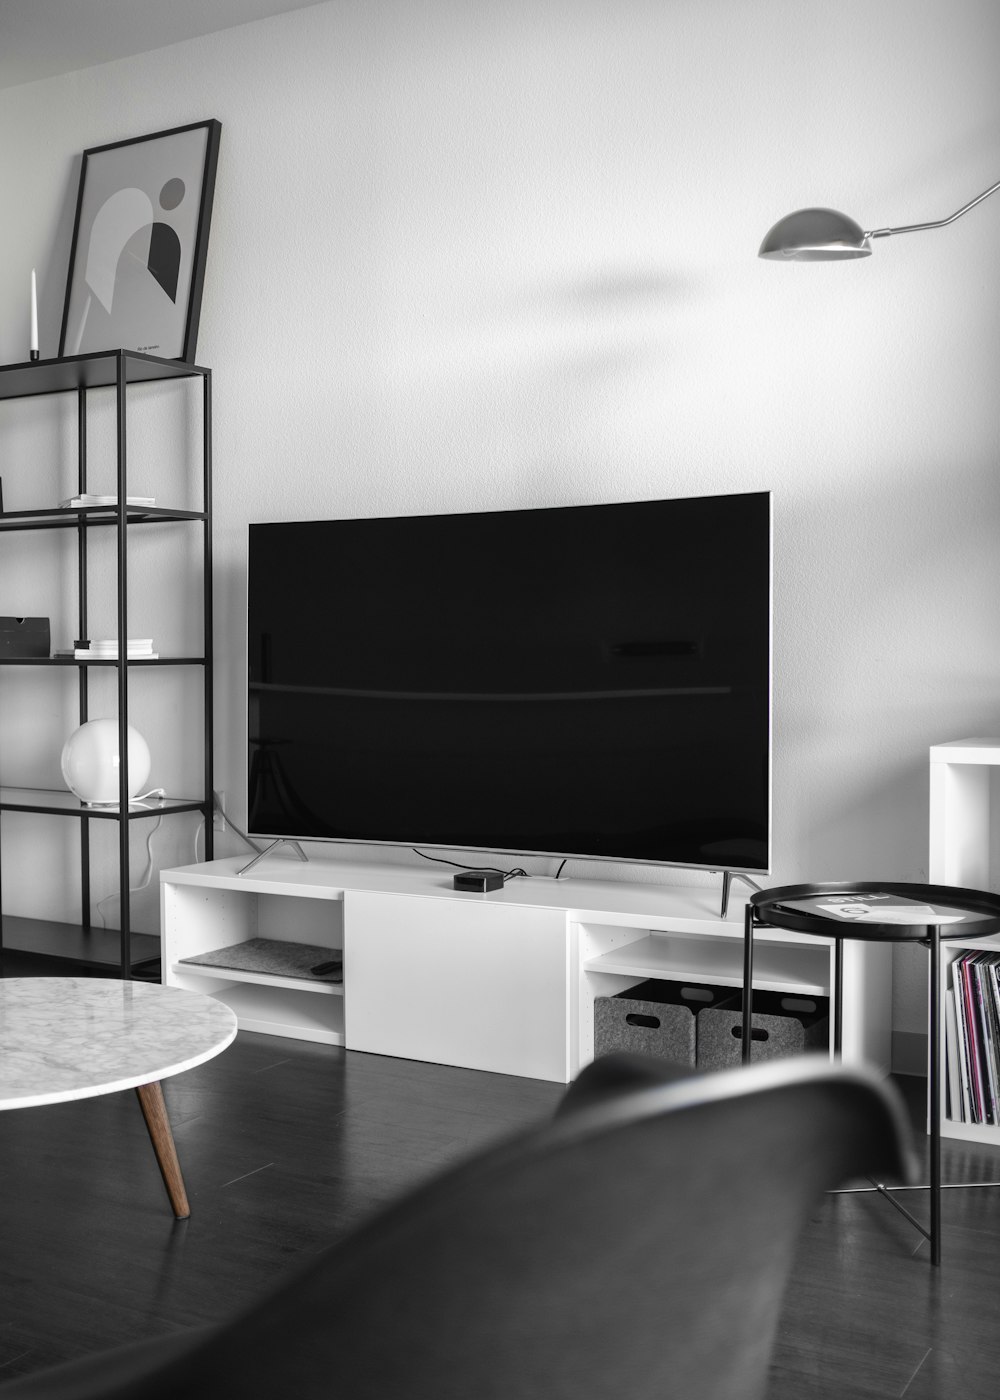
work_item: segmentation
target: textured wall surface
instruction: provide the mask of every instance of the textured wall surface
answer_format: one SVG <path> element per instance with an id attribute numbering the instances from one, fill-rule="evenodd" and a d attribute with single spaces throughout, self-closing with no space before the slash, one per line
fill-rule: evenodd
<path id="1" fill-rule="evenodd" d="M 997 605 L 1000 196 L 946 229 L 883 242 L 861 263 L 778 266 L 755 258 L 762 235 L 783 212 L 815 203 L 841 208 L 869 227 L 941 218 L 1000 176 L 1000 9 L 989 0 L 844 0 L 834 8 L 782 0 L 480 0 L 336 0 L 0 94 L 0 191 L 6 213 L 0 275 L 0 358 L 26 357 L 29 271 L 39 269 L 42 355 L 56 352 L 81 149 L 215 115 L 224 129 L 198 359 L 215 370 L 218 777 L 239 817 L 244 796 L 244 566 L 248 520 L 551 505 L 767 488 L 775 493 L 774 882 L 825 877 L 919 879 L 926 869 L 928 745 L 1000 730 L 1000 610 Z M 0 470 L 9 507 L 66 458 L 70 434 L 39 414 L 9 430 Z M 32 840 L 4 877 L 6 907 L 44 913 L 63 897 Z M 22 547 L 0 567 L 5 612 L 43 612 L 52 570 Z M 32 761 L 52 763 L 61 743 L 61 712 L 18 696 Z M 924 1028 L 921 954 L 897 961 L 895 1023 L 904 1034 Z M 153 851 L 163 864 L 189 859 L 162 830 Z M 156 631 L 171 630 L 170 603 L 157 600 Z"/>

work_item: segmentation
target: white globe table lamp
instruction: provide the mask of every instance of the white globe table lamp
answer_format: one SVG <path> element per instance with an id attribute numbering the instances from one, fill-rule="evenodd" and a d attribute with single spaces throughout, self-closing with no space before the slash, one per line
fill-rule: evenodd
<path id="1" fill-rule="evenodd" d="M 62 749 L 61 768 L 66 785 L 86 806 L 118 805 L 120 799 L 120 765 L 118 721 L 110 719 L 97 719 L 85 723 L 72 733 Z M 130 800 L 139 793 L 148 779 L 151 763 L 149 747 L 141 734 L 131 726 L 127 726 L 128 775 L 127 794 Z"/>

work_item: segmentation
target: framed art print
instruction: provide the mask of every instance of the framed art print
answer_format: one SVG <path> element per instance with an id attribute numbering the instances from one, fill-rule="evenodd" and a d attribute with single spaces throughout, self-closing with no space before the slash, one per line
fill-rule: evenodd
<path id="1" fill-rule="evenodd" d="M 134 139 L 85 150 L 83 157 L 60 342 L 60 356 L 120 349 L 127 349 L 194 363 L 221 129 L 220 121 L 214 119 Z"/>

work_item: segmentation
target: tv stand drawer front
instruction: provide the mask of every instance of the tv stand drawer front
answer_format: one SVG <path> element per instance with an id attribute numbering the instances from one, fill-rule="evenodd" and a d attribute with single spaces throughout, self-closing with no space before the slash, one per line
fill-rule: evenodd
<path id="1" fill-rule="evenodd" d="M 570 979 L 568 922 L 564 911 L 489 903 L 489 896 L 470 894 L 466 900 L 437 899 L 347 890 L 344 913 L 345 1043 L 348 1049 L 562 1082 L 570 1078 Z"/>

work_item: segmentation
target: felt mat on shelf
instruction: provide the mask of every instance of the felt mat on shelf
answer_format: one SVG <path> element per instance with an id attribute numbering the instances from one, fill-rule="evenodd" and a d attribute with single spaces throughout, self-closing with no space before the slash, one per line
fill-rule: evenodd
<path id="1" fill-rule="evenodd" d="M 324 982 L 342 982 L 342 969 L 318 977 L 309 970 L 314 966 L 343 957 L 339 949 L 257 937 L 226 947 L 182 959 L 183 963 L 230 968 L 234 970 L 273 975 L 303 978 Z"/>

